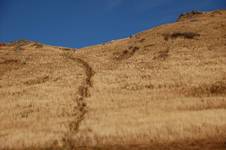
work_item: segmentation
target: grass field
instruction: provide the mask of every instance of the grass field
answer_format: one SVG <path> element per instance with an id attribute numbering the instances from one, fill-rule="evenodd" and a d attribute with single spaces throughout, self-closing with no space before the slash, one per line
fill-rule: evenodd
<path id="1" fill-rule="evenodd" d="M 76 50 L 68 48 L 55 47 L 32 42 L 19 42 L 11 43 L 0 48 L 0 149 L 113 149 L 170 149 L 221 150 L 226 149 L 226 35 L 226 12 L 223 10 L 193 15 L 188 17 L 184 16 L 176 23 L 163 25 L 137 34 L 127 38 Z"/>

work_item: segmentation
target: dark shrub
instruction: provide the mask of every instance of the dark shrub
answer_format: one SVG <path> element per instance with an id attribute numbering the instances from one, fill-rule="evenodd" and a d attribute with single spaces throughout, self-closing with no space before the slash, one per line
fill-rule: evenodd
<path id="1" fill-rule="evenodd" d="M 136 46 L 132 48 L 132 52 L 135 53 L 138 49 L 139 51 L 139 47 L 136 47 Z"/>
<path id="2" fill-rule="evenodd" d="M 42 48 L 44 46 L 42 44 L 35 42 L 32 46 L 36 48 Z"/>
<path id="3" fill-rule="evenodd" d="M 143 38 L 138 41 L 141 42 L 141 43 L 145 41 L 145 38 Z"/>
<path id="4" fill-rule="evenodd" d="M 194 39 L 195 37 L 200 36 L 200 34 L 192 32 L 173 32 L 171 33 L 163 34 L 165 40 L 174 39 L 182 37 L 182 38 L 189 39 Z"/>
<path id="5" fill-rule="evenodd" d="M 193 11 L 185 13 L 183 13 L 178 17 L 177 21 L 180 21 L 184 19 L 190 19 L 195 16 L 203 14 L 203 12 L 195 11 L 193 9 Z"/>
<path id="6" fill-rule="evenodd" d="M 154 60 L 166 60 L 167 57 L 169 57 L 169 49 L 165 49 L 167 50 L 159 51 L 159 52 L 157 56 L 153 57 Z"/>

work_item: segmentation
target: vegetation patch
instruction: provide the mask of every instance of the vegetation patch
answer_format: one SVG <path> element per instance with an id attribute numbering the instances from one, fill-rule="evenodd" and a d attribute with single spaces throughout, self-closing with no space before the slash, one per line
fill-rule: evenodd
<path id="1" fill-rule="evenodd" d="M 122 90 L 136 91 L 146 89 L 150 89 L 150 90 L 154 89 L 154 85 L 153 84 L 149 84 L 143 85 L 134 83 L 132 84 L 126 84 L 120 88 L 124 89 Z"/>
<path id="2" fill-rule="evenodd" d="M 145 38 L 143 38 L 138 41 L 141 43 L 145 41 Z"/>
<path id="3" fill-rule="evenodd" d="M 43 45 L 37 42 L 34 42 L 36 43 L 32 44 L 33 47 L 38 48 L 42 48 L 43 46 Z"/>
<path id="4" fill-rule="evenodd" d="M 9 43 L 9 45 L 16 46 L 21 45 L 19 46 L 23 46 L 31 43 L 31 41 L 25 40 L 20 40 L 13 42 Z"/>
<path id="5" fill-rule="evenodd" d="M 157 55 L 158 56 L 153 57 L 153 60 L 166 60 L 169 56 L 169 49 L 165 49 L 167 50 L 159 51 Z"/>
<path id="6" fill-rule="evenodd" d="M 185 13 L 183 13 L 178 17 L 177 21 L 181 21 L 187 19 L 191 19 L 192 18 L 203 14 L 203 12 L 198 11 L 194 11 L 193 9 L 193 11 Z"/>
<path id="7" fill-rule="evenodd" d="M 29 85 L 41 84 L 46 82 L 50 79 L 49 76 L 45 76 L 41 77 L 29 80 L 24 83 L 24 84 Z"/>
<path id="8" fill-rule="evenodd" d="M 123 60 L 127 59 L 131 57 L 135 54 L 135 52 L 139 50 L 139 47 L 135 46 L 129 46 L 128 49 L 124 50 L 123 51 L 119 53 L 115 53 L 114 55 L 115 55 L 114 59 L 119 60 Z"/>
<path id="9" fill-rule="evenodd" d="M 212 84 L 203 84 L 198 86 L 185 89 L 182 90 L 183 93 L 187 96 L 199 97 L 202 96 L 213 96 L 226 95 L 226 81 L 224 80 L 220 81 L 218 81 Z"/>
<path id="10" fill-rule="evenodd" d="M 154 46 L 154 44 L 148 44 L 150 45 L 145 45 L 144 48 L 146 48 Z"/>
<path id="11" fill-rule="evenodd" d="M 212 99 L 205 98 L 207 99 L 203 98 L 200 98 L 196 100 L 198 101 L 190 104 L 184 105 L 179 105 L 181 106 L 177 107 L 177 110 L 188 111 L 186 110 L 193 111 L 210 110 L 213 109 L 226 109 L 226 101 L 225 99 L 221 99 L 211 98 Z"/>
<path id="12" fill-rule="evenodd" d="M 15 59 L 8 59 L 6 60 L 2 60 L 4 61 L 0 62 L 0 64 L 9 64 L 20 63 L 20 61 Z"/>
<path id="13" fill-rule="evenodd" d="M 194 39 L 195 37 L 199 37 L 200 35 L 200 34 L 192 32 L 171 32 L 173 33 L 169 33 L 163 34 L 164 40 L 168 41 L 170 39 L 182 38 L 189 39 Z"/>
<path id="14" fill-rule="evenodd" d="M 11 42 L 7 43 L 7 46 L 14 47 L 16 51 L 18 51 L 23 50 L 23 46 L 25 46 L 31 43 L 31 41 L 25 40 L 17 40 L 19 41 Z"/>
<path id="15" fill-rule="evenodd" d="M 0 43 L 0 48 L 6 46 L 6 44 L 4 43 Z"/>
<path id="16" fill-rule="evenodd" d="M 71 48 L 66 48 L 61 47 L 59 48 L 60 50 L 69 51 L 73 49 Z"/>

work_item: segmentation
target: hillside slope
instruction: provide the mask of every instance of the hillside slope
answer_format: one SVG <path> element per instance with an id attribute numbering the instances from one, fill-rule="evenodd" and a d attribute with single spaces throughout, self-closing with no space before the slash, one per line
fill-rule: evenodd
<path id="1" fill-rule="evenodd" d="M 162 149 L 226 149 L 226 31 L 226 10 L 203 13 L 194 12 L 182 15 L 176 23 L 163 25 L 137 34 L 127 38 L 76 50 L 69 48 L 55 47 L 29 41 L 21 41 L 7 44 L 0 47 L 0 148 L 18 149 L 31 148 L 45 148 L 50 147 L 72 149 L 94 148 L 105 149 L 149 149 L 153 148 Z"/>

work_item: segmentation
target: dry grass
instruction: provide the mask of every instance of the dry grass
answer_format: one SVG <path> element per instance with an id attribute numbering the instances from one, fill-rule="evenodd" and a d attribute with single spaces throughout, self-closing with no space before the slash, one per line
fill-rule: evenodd
<path id="1" fill-rule="evenodd" d="M 14 49 L 19 45 L 8 45 L 0 50 L 0 99 L 1 103 L 0 110 L 0 149 L 120 149 L 197 149 L 221 150 L 226 149 L 225 141 L 226 137 L 226 89 L 225 85 L 226 67 L 225 38 L 224 32 L 226 29 L 225 10 L 220 13 L 207 13 L 194 17 L 199 21 L 193 22 L 181 21 L 177 23 L 161 26 L 138 34 L 127 39 L 117 40 L 106 44 L 83 48 L 77 51 L 44 45 L 42 48 L 37 48 L 30 43 L 21 46 L 22 50 L 18 51 Z M 176 40 L 165 41 L 162 35 L 171 31 L 178 31 L 170 35 L 170 39 L 179 38 Z M 193 34 L 198 32 L 201 36 L 196 40 L 189 40 L 199 35 Z"/>
<path id="2" fill-rule="evenodd" d="M 15 50 L 13 46 L 8 49 L 1 52 L 0 59 L 14 60 L 18 61 L 9 61 L 0 64 L 0 71 L 5 72 L 1 76 L 0 84 L 1 86 L 0 90 L 1 110 L 0 116 L 1 120 L 0 127 L 0 139 L 0 149 L 7 147 L 10 148 L 25 148 L 33 145 L 37 145 L 41 147 L 48 147 L 54 141 L 60 141 L 68 129 L 69 124 L 73 119 L 73 115 L 77 115 L 73 108 L 78 106 L 73 100 L 76 98 L 78 89 L 85 77 L 83 73 L 83 68 L 78 65 L 78 64 L 66 59 L 62 56 L 63 52 L 46 47 L 44 51 L 38 50 L 34 47 L 24 47 L 24 50 L 19 52 Z M 19 63 L 22 61 L 27 62 L 23 64 Z"/>

